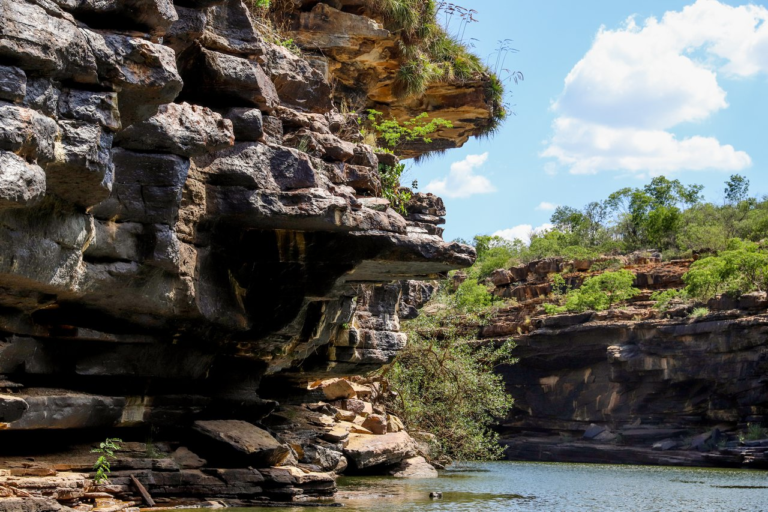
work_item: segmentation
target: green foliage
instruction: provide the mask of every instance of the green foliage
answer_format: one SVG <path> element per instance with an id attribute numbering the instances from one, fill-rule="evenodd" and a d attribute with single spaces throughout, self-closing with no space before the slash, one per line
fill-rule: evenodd
<path id="1" fill-rule="evenodd" d="M 758 424 L 754 423 L 748 423 L 746 435 L 740 436 L 741 441 L 745 440 L 752 441 L 760 440 L 768 438 L 768 429 Z"/>
<path id="2" fill-rule="evenodd" d="M 590 272 L 595 272 L 609 270 L 618 270 L 623 266 L 621 260 L 614 258 L 608 258 L 610 259 L 594 262 L 590 267 Z"/>
<path id="3" fill-rule="evenodd" d="M 405 172 L 405 164 L 398 164 L 393 167 L 381 164 L 379 166 L 379 173 L 382 185 L 382 196 L 388 200 L 394 209 L 403 215 L 407 214 L 406 204 L 412 199 L 412 191 L 401 187 L 401 180 L 402 176 Z"/>
<path id="4" fill-rule="evenodd" d="M 634 274 L 626 270 L 620 270 L 615 272 L 607 272 L 586 279 L 579 288 L 568 291 L 564 298 L 564 304 L 560 306 L 552 304 L 545 305 L 545 311 L 549 314 L 567 312 L 601 311 L 611 308 L 613 305 L 628 300 L 640 292 L 632 286 L 634 281 Z"/>
<path id="5" fill-rule="evenodd" d="M 704 307 L 695 307 L 691 312 L 689 316 L 691 318 L 699 318 L 707 315 L 709 312 L 708 308 Z"/>
<path id="6" fill-rule="evenodd" d="M 393 117 L 387 120 L 379 120 L 383 113 L 369 108 L 367 119 L 377 138 L 383 140 L 386 147 L 397 154 L 397 150 L 402 144 L 419 140 L 427 144 L 432 143 L 431 135 L 443 127 L 452 128 L 451 122 L 441 118 L 430 119 L 426 112 L 401 123 Z"/>
<path id="7" fill-rule="evenodd" d="M 485 285 L 479 283 L 473 279 L 466 279 L 458 288 L 455 295 L 456 306 L 466 310 L 476 310 L 485 308 L 489 306 L 493 303 L 493 297 L 488 291 Z"/>
<path id="8" fill-rule="evenodd" d="M 110 459 L 114 459 L 115 457 L 114 453 L 120 450 L 120 445 L 123 441 L 117 438 L 107 438 L 105 441 L 100 443 L 98 448 L 91 450 L 91 453 L 99 453 L 100 455 L 92 468 L 97 472 L 94 479 L 95 484 L 108 483 L 109 481 L 108 476 L 111 471 L 111 466 Z"/>
<path id="9" fill-rule="evenodd" d="M 724 192 L 725 200 L 722 205 L 701 202 L 701 185 L 684 185 L 677 180 L 657 177 L 644 187 L 619 189 L 603 201 L 593 202 L 580 209 L 568 206 L 559 206 L 551 217 L 552 229 L 532 234 L 530 246 L 517 254 L 516 258 L 523 262 L 558 255 L 568 259 L 595 259 L 600 255 L 623 254 L 638 250 L 653 248 L 662 252 L 664 258 L 690 257 L 695 253 L 725 251 L 730 239 L 736 238 L 756 242 L 762 240 L 768 232 L 768 197 L 761 199 L 748 197 L 749 183 L 743 176 L 734 175 L 726 182 Z"/>
<path id="10" fill-rule="evenodd" d="M 688 299 L 688 295 L 686 291 L 682 289 L 668 289 L 670 290 L 657 291 L 651 294 L 650 299 L 657 302 L 653 307 L 658 310 L 664 312 L 668 310 L 672 301 L 675 300 L 680 300 L 684 301 Z"/>
<path id="11" fill-rule="evenodd" d="M 498 269 L 509 268 L 519 255 L 524 248 L 523 244 L 519 241 L 511 242 L 503 238 L 496 236 L 489 236 L 479 235 L 474 237 L 473 244 L 477 252 L 478 258 L 474 266 L 468 271 L 469 277 L 479 280 L 485 279 L 494 271 Z"/>
<path id="12" fill-rule="evenodd" d="M 756 243 L 732 238 L 728 243 L 726 250 L 721 252 L 717 255 L 701 259 L 693 263 L 689 271 L 683 278 L 686 285 L 686 293 L 703 301 L 722 293 L 728 293 L 736 295 L 754 291 L 768 291 L 768 254 Z"/>
<path id="13" fill-rule="evenodd" d="M 474 281 L 465 281 L 456 294 L 449 294 L 444 285 L 429 304 L 432 309 L 428 314 L 424 312 L 416 319 L 403 322 L 403 329 L 408 335 L 408 344 L 390 367 L 382 372 L 390 388 L 397 392 L 388 405 L 389 410 L 402 419 L 409 431 L 426 431 L 436 436 L 440 452 L 456 460 L 486 460 L 498 458 L 502 455 L 502 449 L 498 443 L 498 435 L 490 427 L 504 418 L 513 405 L 513 400 L 507 393 L 503 378 L 493 370 L 500 365 L 514 363 L 511 353 L 515 343 L 509 341 L 499 344 L 478 344 L 464 328 L 465 322 L 477 322 L 481 316 L 492 312 L 483 296 L 488 292 Z"/>

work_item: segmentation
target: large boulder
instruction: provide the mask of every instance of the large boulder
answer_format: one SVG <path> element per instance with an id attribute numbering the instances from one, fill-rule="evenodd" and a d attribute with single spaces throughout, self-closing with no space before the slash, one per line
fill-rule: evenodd
<path id="1" fill-rule="evenodd" d="M 344 450 L 344 454 L 354 465 L 358 470 L 381 465 L 391 465 L 416 455 L 416 447 L 410 436 L 405 432 L 399 432 L 382 435 L 350 434 L 348 443 Z"/>
<path id="2" fill-rule="evenodd" d="M 424 457 L 418 456 L 403 460 L 396 466 L 390 470 L 390 474 L 396 478 L 419 479 L 427 479 L 438 478 L 438 472 L 432 465 L 428 463 Z"/>
<path id="3" fill-rule="evenodd" d="M 268 432 L 250 423 L 238 420 L 213 420 L 205 421 L 201 420 L 194 423 L 195 430 L 215 440 L 228 445 L 235 450 L 253 459 L 255 463 L 270 466 L 278 465 L 286 459 L 291 452 L 289 447 L 280 443 Z"/>
<path id="4" fill-rule="evenodd" d="M 165 152 L 189 157 L 223 149 L 234 144 L 234 136 L 231 122 L 207 108 L 195 105 L 170 103 L 160 106 L 156 115 L 147 120 L 132 125 L 117 135 L 116 144 L 124 148 L 133 150 Z"/>

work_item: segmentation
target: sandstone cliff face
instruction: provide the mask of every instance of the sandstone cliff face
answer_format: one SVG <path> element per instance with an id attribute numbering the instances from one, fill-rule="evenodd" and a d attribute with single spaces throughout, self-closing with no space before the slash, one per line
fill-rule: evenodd
<path id="1" fill-rule="evenodd" d="M 691 305 L 672 305 L 666 313 L 651 309 L 650 291 L 678 287 L 691 261 L 662 263 L 654 259 L 632 258 L 622 262 L 636 274 L 635 285 L 643 292 L 624 308 L 605 311 L 545 316 L 538 306 L 551 289 L 547 273 L 565 271 L 565 280 L 577 286 L 589 273 L 590 262 L 568 262 L 557 259 L 540 260 L 524 267 L 497 271 L 492 277 L 498 295 L 515 297 L 522 302 L 499 312 L 480 332 L 480 338 L 491 339 L 511 335 L 516 339 L 518 364 L 500 369 L 516 402 L 512 414 L 502 423 L 508 457 L 516 459 L 585 462 L 611 462 L 768 467 L 765 449 L 738 445 L 735 430 L 744 430 L 748 423 L 764 424 L 768 418 L 768 344 L 766 337 L 768 301 L 763 294 L 749 294 L 735 300 L 724 297 L 709 302 L 709 315 L 690 319 Z M 700 434 L 707 436 L 702 442 L 695 442 Z"/>
<path id="2" fill-rule="evenodd" d="M 472 136 L 484 134 L 494 123 L 495 110 L 502 107 L 494 102 L 490 89 L 491 76 L 482 73 L 465 80 L 454 80 L 447 83 L 435 83 L 428 86 L 424 94 L 413 96 L 404 95 L 399 92 L 396 76 L 403 60 L 401 35 L 384 29 L 386 24 L 379 14 L 370 10 L 370 0 L 299 1 L 282 3 L 290 6 L 281 21 L 286 25 L 286 34 L 305 51 L 326 75 L 335 79 L 334 95 L 340 103 L 355 109 L 370 108 L 382 112 L 385 118 L 410 119 L 424 113 L 450 121 L 453 127 L 440 129 L 428 144 L 418 141 L 407 143 L 401 150 L 403 157 L 411 158 L 432 151 L 461 147 Z"/>
<path id="3" fill-rule="evenodd" d="M 428 277 L 473 263 L 473 249 L 441 240 L 437 226 L 445 212 L 438 197 L 418 194 L 411 211 L 434 213 L 427 219 L 405 219 L 380 198 L 377 156 L 369 146 L 341 139 L 349 123 L 332 105 L 331 83 L 336 75 L 316 69 L 323 67 L 264 40 L 242 0 L 84 0 L 0 0 L 0 419 L 1 437 L 15 432 L 150 426 L 177 428 L 201 420 L 260 420 L 276 406 L 258 395 L 279 395 L 282 387 L 333 374 L 359 374 L 389 363 L 406 341 L 398 331 L 399 287 L 389 282 Z M 297 30 L 307 45 L 321 36 L 316 30 Z M 357 24 L 377 25 L 373 20 L 349 14 Z"/>

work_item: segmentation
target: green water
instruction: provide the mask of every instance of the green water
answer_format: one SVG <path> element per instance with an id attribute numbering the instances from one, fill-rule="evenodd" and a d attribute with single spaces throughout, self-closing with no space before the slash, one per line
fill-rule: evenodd
<path id="1" fill-rule="evenodd" d="M 768 472 L 724 469 L 680 468 L 636 466 L 499 462 L 471 464 L 441 473 L 441 478 L 434 480 L 402 480 L 378 477 L 352 477 L 340 479 L 336 501 L 343 504 L 344 508 L 317 509 L 297 508 L 265 509 L 246 509 L 250 512 L 269 510 L 307 511 L 312 510 L 383 511 L 601 511 L 684 512 L 768 511 Z M 430 491 L 443 492 L 443 500 L 431 500 L 428 496 Z"/>

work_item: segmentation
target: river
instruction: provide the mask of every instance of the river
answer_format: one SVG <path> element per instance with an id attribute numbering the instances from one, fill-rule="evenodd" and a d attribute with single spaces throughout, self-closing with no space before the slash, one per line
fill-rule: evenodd
<path id="1" fill-rule="evenodd" d="M 592 511 L 693 512 L 768 511 L 768 472 L 744 470 L 549 463 L 495 462 L 470 464 L 441 473 L 441 478 L 434 480 L 401 480 L 379 477 L 348 477 L 340 479 L 337 500 L 345 506 L 337 510 L 356 511 L 470 511 L 474 512 L 515 511 L 548 511 L 553 512 Z M 249 512 L 272 510 L 308 511 L 312 508 L 254 509 L 242 509 Z M 443 498 L 435 501 L 429 498 L 430 491 L 443 492 Z"/>

